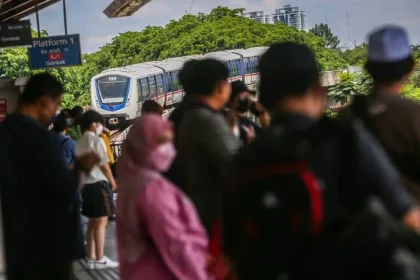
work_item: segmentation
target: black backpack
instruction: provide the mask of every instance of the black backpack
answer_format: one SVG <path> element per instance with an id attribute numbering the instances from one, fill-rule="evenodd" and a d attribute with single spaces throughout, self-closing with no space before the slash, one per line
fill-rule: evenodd
<path id="1" fill-rule="evenodd" d="M 283 274 L 289 278 L 300 270 L 299 259 L 304 257 L 309 247 L 313 246 L 322 235 L 324 223 L 324 212 L 323 191 L 319 181 L 312 168 L 314 152 L 320 147 L 326 145 L 326 138 L 335 138 L 339 141 L 337 153 L 342 153 L 347 163 L 351 166 L 353 129 L 350 125 L 343 125 L 334 120 L 324 119 L 307 131 L 296 133 L 281 132 L 281 127 L 270 129 L 248 148 L 243 151 L 238 159 L 240 167 L 239 176 L 226 198 L 224 214 L 225 242 L 224 247 L 228 256 L 233 262 L 234 269 L 238 274 L 240 279 L 280 279 Z M 343 180 L 352 180 L 348 176 L 351 172 L 343 172 Z"/>

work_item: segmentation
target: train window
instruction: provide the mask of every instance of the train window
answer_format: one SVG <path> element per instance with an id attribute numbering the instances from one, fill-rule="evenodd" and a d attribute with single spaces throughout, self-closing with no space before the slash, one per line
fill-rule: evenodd
<path id="1" fill-rule="evenodd" d="M 156 81 L 157 95 L 158 96 L 162 95 L 163 93 L 163 86 L 162 75 L 160 74 L 155 76 Z"/>
<path id="2" fill-rule="evenodd" d="M 179 73 L 179 71 L 175 71 L 173 72 L 172 73 L 172 79 L 173 91 L 176 91 L 182 88 L 181 87 L 178 77 Z"/>
<path id="3" fill-rule="evenodd" d="M 240 60 L 236 60 L 235 62 L 237 66 L 238 72 L 238 74 L 236 75 L 241 76 L 242 74 L 242 69 Z"/>
<path id="4" fill-rule="evenodd" d="M 249 62 L 249 58 L 244 58 L 244 62 L 245 74 L 247 74 L 251 73 L 250 71 Z"/>
<path id="5" fill-rule="evenodd" d="M 150 95 L 151 98 L 155 98 L 156 96 L 156 86 L 155 77 L 153 76 L 147 78 L 148 80 L 149 85 Z"/>
<path id="6" fill-rule="evenodd" d="M 230 77 L 236 77 L 237 75 L 237 66 L 235 62 L 233 61 L 229 61 Z"/>
<path id="7" fill-rule="evenodd" d="M 168 92 L 172 92 L 174 91 L 172 83 L 172 77 L 170 72 L 166 72 L 166 81 Z"/>
<path id="8" fill-rule="evenodd" d="M 146 100 L 150 99 L 150 96 L 148 83 L 147 78 L 142 78 L 144 79 L 139 80 L 141 91 L 141 96 L 140 101 L 143 102 Z"/>

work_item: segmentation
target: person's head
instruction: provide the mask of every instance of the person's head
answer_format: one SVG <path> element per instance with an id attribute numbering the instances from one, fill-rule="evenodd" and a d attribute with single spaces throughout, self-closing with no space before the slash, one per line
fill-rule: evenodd
<path id="1" fill-rule="evenodd" d="M 327 91 L 322 87 L 318 64 L 313 53 L 307 46 L 296 43 L 279 43 L 270 47 L 268 51 L 262 56 L 260 64 L 260 102 L 267 110 L 273 113 L 284 110 L 287 111 L 293 111 L 308 115 L 312 117 L 321 117 L 327 102 Z"/>
<path id="2" fill-rule="evenodd" d="M 76 122 L 83 116 L 84 112 L 83 108 L 80 106 L 76 106 L 72 108 L 70 112 L 70 116 L 71 120 L 70 119 L 71 124 L 74 124 Z"/>
<path id="3" fill-rule="evenodd" d="M 104 119 L 102 115 L 95 111 L 91 110 L 85 112 L 80 119 L 80 124 L 81 130 L 83 133 L 87 131 L 93 132 L 97 135 L 103 134 L 102 133 L 104 128 L 103 123 L 104 125 Z"/>
<path id="4" fill-rule="evenodd" d="M 231 87 L 228 80 L 229 74 L 228 68 L 220 61 L 213 59 L 205 59 L 201 60 L 197 60 L 193 66 L 193 70 L 189 78 L 183 81 L 183 87 L 188 89 L 190 96 L 200 99 L 205 102 L 214 109 L 219 110 L 223 108 L 229 99 L 231 90 Z"/>
<path id="5" fill-rule="evenodd" d="M 53 124 L 52 131 L 58 133 L 64 134 L 67 132 L 68 126 L 69 126 L 65 115 L 64 114 L 61 114 L 54 120 Z"/>
<path id="6" fill-rule="evenodd" d="M 385 26 L 374 31 L 369 35 L 368 58 L 365 67 L 367 71 L 371 76 L 376 86 L 389 87 L 399 92 L 409 77 L 414 68 L 415 64 L 408 36 L 403 28 L 396 26 Z"/>
<path id="7" fill-rule="evenodd" d="M 243 81 L 233 81 L 231 84 L 231 94 L 230 99 L 227 105 L 230 109 L 235 111 L 239 113 L 244 113 L 248 112 L 251 108 L 254 101 L 253 100 L 254 96 L 256 95 L 255 91 L 251 91 L 246 85 Z"/>
<path id="8" fill-rule="evenodd" d="M 25 112 L 41 122 L 47 125 L 51 122 L 62 101 L 62 95 L 64 91 L 63 87 L 59 81 L 51 75 L 47 73 L 43 73 L 39 74 L 36 74 L 31 77 L 25 87 L 20 100 L 20 112 L 25 111 Z"/>
<path id="9" fill-rule="evenodd" d="M 184 89 L 185 95 L 190 95 L 192 89 L 189 87 L 190 85 L 189 81 L 192 79 L 192 76 L 195 70 L 194 70 L 196 65 L 198 61 L 193 59 L 191 60 L 190 60 L 185 63 L 184 64 L 178 76 L 180 83 Z"/>
<path id="10" fill-rule="evenodd" d="M 142 104 L 141 113 L 143 115 L 149 113 L 153 113 L 157 114 L 161 116 L 163 113 L 163 108 L 160 104 L 153 100 L 147 100 Z"/>
<path id="11" fill-rule="evenodd" d="M 151 169 L 162 172 L 168 170 L 176 154 L 176 153 L 173 143 L 173 128 L 172 123 L 155 114 L 147 114 L 136 119 L 127 136 L 123 145 L 123 149 L 118 166 L 118 174 L 126 174 L 131 172 L 135 172 L 139 168 L 144 168 Z"/>
<path id="12" fill-rule="evenodd" d="M 70 118 L 71 116 L 70 114 L 71 110 L 67 108 L 65 108 L 61 110 L 60 114 L 61 114 L 66 118 Z"/>

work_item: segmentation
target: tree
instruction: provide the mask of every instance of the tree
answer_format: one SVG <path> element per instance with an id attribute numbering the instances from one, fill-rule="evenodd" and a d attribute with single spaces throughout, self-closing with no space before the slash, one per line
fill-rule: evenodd
<path id="1" fill-rule="evenodd" d="M 367 58 L 367 49 L 368 45 L 366 43 L 362 43 L 364 44 L 355 47 L 354 49 L 348 50 L 342 53 L 341 57 L 350 65 L 355 66 L 364 66 L 365 63 Z"/>
<path id="2" fill-rule="evenodd" d="M 96 52 L 91 54 L 83 54 L 83 66 L 48 70 L 64 83 L 66 90 L 66 94 L 63 102 L 64 106 L 85 105 L 90 104 L 90 86 L 91 78 L 106 69 L 150 61 L 161 60 L 173 57 L 206 53 L 225 50 L 247 48 L 272 45 L 273 43 L 290 41 L 305 44 L 313 50 L 319 62 L 322 71 L 345 68 L 347 64 L 336 51 L 326 48 L 324 39 L 307 32 L 300 31 L 283 24 L 276 24 L 270 25 L 257 22 L 241 16 L 244 9 L 231 9 L 224 7 L 218 7 L 208 14 L 186 15 L 178 20 L 172 20 L 165 26 L 149 26 L 138 32 L 129 31 L 118 35 Z M 4 51 L 6 52 L 0 55 L 0 66 L 5 77 L 26 76 L 34 72 L 29 69 L 26 49 L 18 48 Z"/>
<path id="3" fill-rule="evenodd" d="M 348 73 L 344 73 L 340 75 L 340 83 L 332 87 L 329 91 L 328 95 L 336 102 L 347 103 L 349 100 L 349 98 L 357 93 L 357 86 L 354 77 L 355 76 Z"/>
<path id="4" fill-rule="evenodd" d="M 321 24 L 316 24 L 309 32 L 313 33 L 315 35 L 324 39 L 325 41 L 325 46 L 331 49 L 337 50 L 340 43 L 338 36 L 334 35 L 332 31 L 328 25 L 323 23 L 319 23 Z"/>

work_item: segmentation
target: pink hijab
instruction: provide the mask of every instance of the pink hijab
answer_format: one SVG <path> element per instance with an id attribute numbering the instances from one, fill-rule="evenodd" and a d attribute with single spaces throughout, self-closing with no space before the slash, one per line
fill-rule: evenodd
<path id="1" fill-rule="evenodd" d="M 119 189 L 117 203 L 117 228 L 119 235 L 125 235 L 118 239 L 122 242 L 118 245 L 123 247 L 126 254 L 125 258 L 130 262 L 134 262 L 138 260 L 143 253 L 145 248 L 144 235 L 139 225 L 138 219 L 137 200 L 139 192 L 143 189 L 150 180 L 156 178 L 161 178 L 160 172 L 154 168 L 156 159 L 151 156 L 151 152 L 156 146 L 156 141 L 163 133 L 172 128 L 172 124 L 157 114 L 148 114 L 137 118 L 130 129 L 122 148 L 122 154 L 118 162 L 117 169 Z"/>

